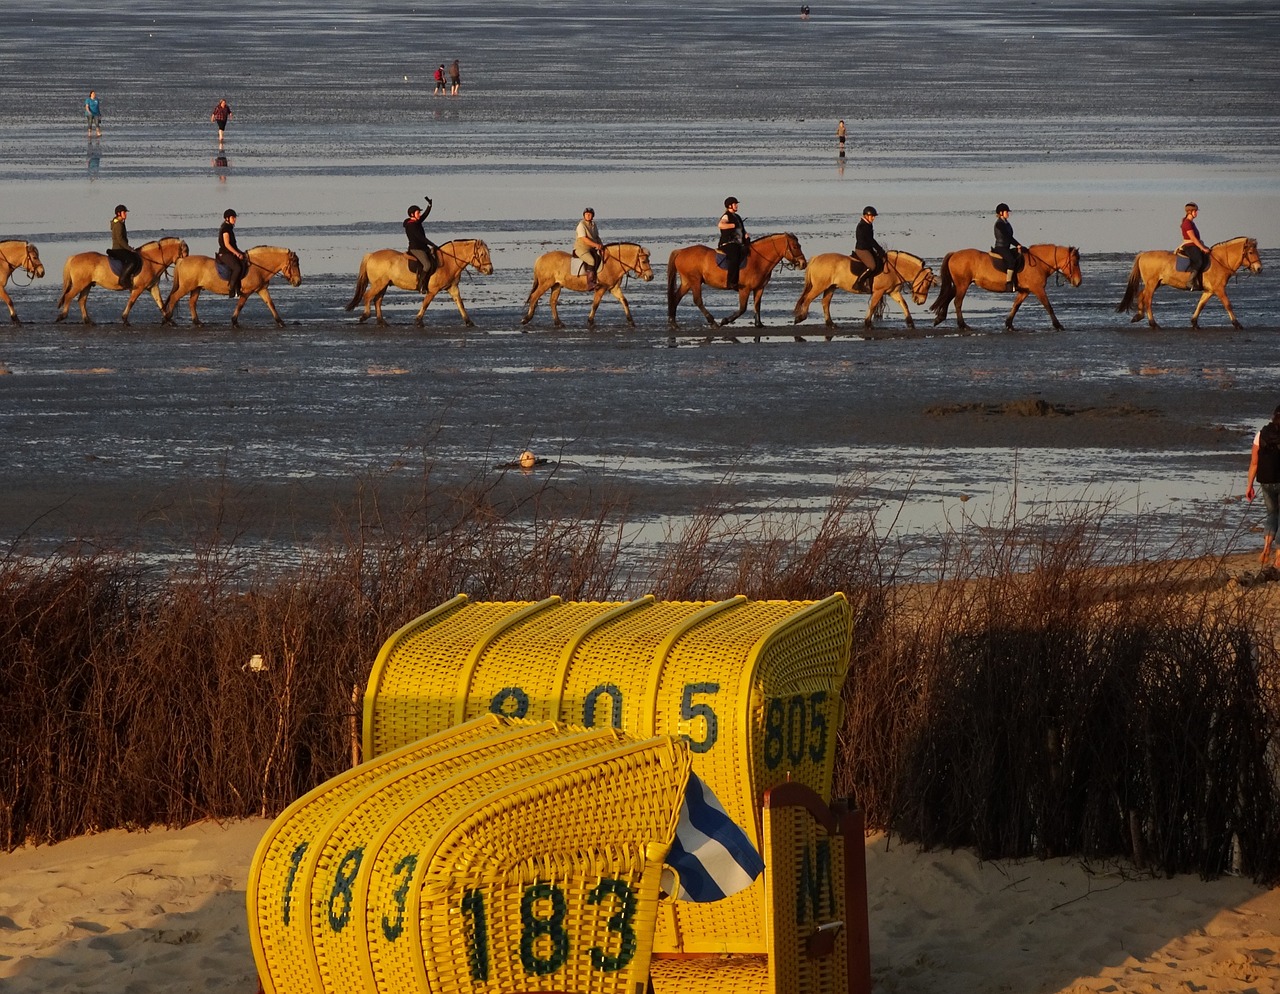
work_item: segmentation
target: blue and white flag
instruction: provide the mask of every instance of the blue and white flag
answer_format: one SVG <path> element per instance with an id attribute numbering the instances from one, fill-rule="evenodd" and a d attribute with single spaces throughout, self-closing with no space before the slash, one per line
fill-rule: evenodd
<path id="1" fill-rule="evenodd" d="M 674 892 L 668 887 L 664 888 L 678 900 L 712 903 L 749 887 L 764 869 L 763 861 L 746 833 L 728 815 L 715 795 L 691 771 L 685 794 L 675 839 L 665 863 L 678 877 L 678 886 Z"/>

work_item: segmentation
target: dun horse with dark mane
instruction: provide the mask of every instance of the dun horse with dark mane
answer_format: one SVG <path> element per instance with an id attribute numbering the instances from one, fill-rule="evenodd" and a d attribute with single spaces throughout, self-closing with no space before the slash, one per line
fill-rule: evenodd
<path id="1" fill-rule="evenodd" d="M 31 242 L 20 240 L 0 241 L 0 298 L 8 307 L 12 324 L 21 325 L 13 303 L 6 290 L 6 285 L 13 272 L 19 269 L 23 269 L 31 280 L 44 277 L 45 270 L 37 249 Z"/>
<path id="2" fill-rule="evenodd" d="M 750 298 L 754 295 L 754 325 L 758 328 L 763 326 L 760 314 L 761 297 L 775 269 L 782 264 L 804 270 L 806 260 L 796 236 L 790 233 L 776 233 L 753 239 L 739 274 L 738 311 L 720 321 L 719 325 L 727 325 L 745 313 Z M 705 307 L 702 298 L 703 285 L 725 289 L 728 275 L 717 263 L 716 250 L 704 245 L 695 245 L 672 251 L 668 264 L 668 312 L 670 328 L 678 328 L 676 314 L 678 305 L 686 294 L 692 293 L 694 302 L 711 326 L 717 326 L 717 320 Z"/>
<path id="3" fill-rule="evenodd" d="M 795 306 L 794 321 L 797 325 L 807 319 L 811 303 L 821 294 L 825 326 L 830 329 L 837 327 L 831 316 L 830 305 L 837 288 L 856 293 L 871 293 L 864 321 L 864 330 L 871 331 L 873 318 L 881 316 L 887 297 L 891 297 L 902 308 L 907 326 L 914 329 L 915 324 L 902 293 L 903 288 L 909 288 L 916 305 L 924 305 L 935 278 L 933 270 L 925 265 L 922 259 L 904 251 L 888 250 L 884 269 L 876 276 L 869 291 L 854 289 L 858 278 L 852 274 L 849 256 L 841 253 L 824 253 L 810 259 L 806 271 L 804 288 Z"/>
<path id="4" fill-rule="evenodd" d="M 990 292 L 1007 292 L 1006 273 L 996 267 L 993 254 L 985 250 L 971 248 L 949 253 L 940 266 L 942 280 L 938 296 L 931 309 L 935 315 L 934 325 L 942 324 L 954 299 L 957 328 L 963 331 L 970 329 L 963 319 L 961 307 L 965 295 L 972 284 Z M 1063 330 L 1048 299 L 1045 289 L 1049 276 L 1059 272 L 1071 286 L 1078 287 L 1082 281 L 1078 248 L 1039 243 L 1031 246 L 1027 252 L 1025 268 L 1017 274 L 1018 285 L 1013 304 L 1005 320 L 1005 330 L 1013 330 L 1014 317 L 1029 294 L 1034 294 L 1049 315 L 1055 330 Z"/>
<path id="5" fill-rule="evenodd" d="M 279 273 L 293 286 L 299 286 L 302 280 L 298 257 L 294 251 L 274 246 L 257 246 L 247 251 L 248 267 L 241 281 L 240 294 L 230 319 L 233 327 L 239 327 L 239 316 L 250 295 L 257 294 L 268 307 L 278 328 L 285 324 L 268 292 L 268 284 Z M 198 255 L 182 259 L 175 268 L 174 283 L 164 307 L 166 324 L 170 322 L 177 303 L 183 296 L 189 296 L 189 305 L 193 326 L 203 326 L 197 312 L 197 301 L 203 289 L 225 296 L 230 290 L 227 278 L 219 273 L 215 259 L 207 256 Z"/>
<path id="6" fill-rule="evenodd" d="M 573 258 L 566 251 L 551 251 L 540 256 L 535 262 L 532 287 L 521 324 L 526 324 L 532 319 L 540 298 L 550 289 L 549 305 L 556 329 L 564 327 L 558 315 L 558 300 L 562 289 L 593 293 L 593 299 L 587 319 L 588 328 L 594 326 L 595 315 L 605 293 L 610 293 L 621 303 L 628 325 L 635 326 L 629 305 L 621 287 L 627 275 L 633 273 L 647 283 L 653 279 L 649 253 L 645 248 L 635 243 L 623 242 L 606 244 L 601 253 L 602 259 L 598 268 L 596 290 L 588 290 L 585 275 L 571 273 Z"/>
<path id="7" fill-rule="evenodd" d="M 368 319 L 371 307 L 375 308 L 377 324 L 384 327 L 387 323 L 382 314 L 382 300 L 390 286 L 417 292 L 417 274 L 409 270 L 409 256 L 403 250 L 383 249 L 365 254 L 361 263 L 353 296 L 344 309 L 352 311 L 363 298 L 365 308 L 358 322 L 363 323 Z M 445 242 L 437 251 L 438 266 L 431 276 L 415 319 L 416 326 L 423 327 L 425 310 L 440 291 L 445 290 L 453 299 L 466 326 L 474 327 L 462 300 L 458 284 L 468 264 L 484 275 L 491 275 L 493 271 L 488 245 L 480 239 L 458 239 Z"/>
<path id="8" fill-rule="evenodd" d="M 1152 302 L 1155 290 L 1162 285 L 1184 290 L 1190 289 L 1191 272 L 1177 272 L 1177 255 L 1173 252 L 1156 250 L 1139 253 L 1135 259 L 1123 297 L 1116 310 L 1121 313 L 1134 309 L 1133 322 L 1139 322 L 1145 315 L 1151 328 L 1159 327 L 1154 317 Z M 1190 321 L 1192 328 L 1199 328 L 1198 320 L 1208 301 L 1215 295 L 1219 298 L 1234 328 L 1239 329 L 1243 326 L 1237 319 L 1226 292 L 1227 282 L 1242 266 L 1255 274 L 1263 270 L 1256 239 L 1244 236 L 1239 236 L 1212 246 L 1209 253 L 1209 264 L 1202 274 L 1203 289 Z"/>
<path id="9" fill-rule="evenodd" d="M 94 284 L 115 292 L 124 289 L 107 256 L 98 252 L 85 252 L 70 257 L 64 267 L 63 291 L 58 303 L 58 314 L 55 320 L 59 322 L 66 319 L 72 298 L 78 299 L 84 325 L 93 325 L 87 310 L 87 297 Z M 134 276 L 132 287 L 121 317 L 122 322 L 128 326 L 131 308 L 144 292 L 149 292 L 163 316 L 165 312 L 158 287 L 159 280 L 168 268 L 189 255 L 186 241 L 176 237 L 167 237 L 145 243 L 136 250 L 142 259 L 141 268 Z"/>

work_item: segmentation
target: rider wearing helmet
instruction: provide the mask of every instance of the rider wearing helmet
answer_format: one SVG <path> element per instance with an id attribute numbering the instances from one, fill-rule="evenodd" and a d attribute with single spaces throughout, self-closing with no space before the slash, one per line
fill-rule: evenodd
<path id="1" fill-rule="evenodd" d="M 719 238 L 719 250 L 725 254 L 727 270 L 726 289 L 739 290 L 739 275 L 741 266 L 746 257 L 749 239 L 743 219 L 737 212 L 739 204 L 737 197 L 729 196 L 724 201 L 725 210 L 718 222 Z"/>
<path id="2" fill-rule="evenodd" d="M 857 277 L 854 287 L 854 292 L 869 292 L 875 277 L 883 270 L 886 257 L 885 249 L 875 240 L 874 221 L 879 214 L 873 206 L 867 205 L 864 209 L 855 230 L 855 244 L 852 254 L 853 258 L 861 263 L 865 268 Z"/>
<path id="3" fill-rule="evenodd" d="M 1021 253 L 1024 249 L 1014 236 L 1012 227 L 1008 219 L 1010 208 L 1006 203 L 999 203 L 996 208 L 997 220 L 994 226 L 995 243 L 992 250 L 1001 256 L 1005 264 L 1006 288 L 1015 292 L 1021 289 L 1016 281 L 1016 272 L 1021 261 Z"/>
<path id="4" fill-rule="evenodd" d="M 215 260 L 229 270 L 228 281 L 229 290 L 228 297 L 235 298 L 241 294 L 241 282 L 248 269 L 247 255 L 238 248 L 234 231 L 237 215 L 233 209 L 227 209 L 224 213 L 224 221 L 219 230 L 218 239 L 218 247 Z"/>
<path id="5" fill-rule="evenodd" d="M 1209 259 L 1210 248 L 1201 240 L 1195 220 L 1199 210 L 1197 203 L 1191 202 L 1185 205 L 1185 216 L 1181 223 L 1182 243 L 1178 251 L 1187 258 L 1190 264 L 1190 274 L 1188 289 L 1203 292 L 1202 274 Z"/>
<path id="6" fill-rule="evenodd" d="M 427 292 L 430 278 L 437 266 L 436 254 L 439 248 L 425 236 L 423 221 L 430 213 L 432 206 L 431 198 L 425 197 L 427 205 L 425 212 L 419 205 L 411 205 L 407 211 L 407 216 L 403 223 L 408 242 L 407 254 L 418 263 L 417 280 L 417 291 L 423 293 Z"/>
<path id="7" fill-rule="evenodd" d="M 108 257 L 117 260 L 121 265 L 121 272 L 118 278 L 122 289 L 132 289 L 133 278 L 142 268 L 142 256 L 129 245 L 126 223 L 128 209 L 124 204 L 116 205 L 114 217 L 111 222 L 112 246 L 107 252 Z"/>
<path id="8" fill-rule="evenodd" d="M 601 241 L 595 221 L 595 212 L 593 207 L 588 207 L 583 210 L 583 215 L 575 230 L 574 255 L 583 262 L 586 273 L 586 286 L 588 291 L 598 290 L 597 273 L 602 257 L 599 253 L 603 252 L 604 246 Z"/>

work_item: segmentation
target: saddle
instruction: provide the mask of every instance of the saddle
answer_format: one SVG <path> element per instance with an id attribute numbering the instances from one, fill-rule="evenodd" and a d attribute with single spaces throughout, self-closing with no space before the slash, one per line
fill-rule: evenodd
<path id="1" fill-rule="evenodd" d="M 1186 273 L 1191 272 L 1193 267 L 1191 261 L 1181 246 L 1174 252 L 1175 262 L 1175 271 L 1179 273 Z"/>
<path id="2" fill-rule="evenodd" d="M 111 271 L 118 279 L 125 270 L 125 260 L 116 253 L 120 250 L 110 249 L 106 253 Z"/>
<path id="3" fill-rule="evenodd" d="M 569 274 L 573 276 L 584 276 L 588 269 L 587 263 L 574 254 L 570 256 Z"/>
<path id="4" fill-rule="evenodd" d="M 715 254 L 715 262 L 718 268 L 725 271 L 728 271 L 727 257 L 723 249 L 717 247 Z M 748 241 L 744 246 L 741 264 L 744 268 L 751 253 L 751 245 Z"/>
<path id="5" fill-rule="evenodd" d="M 1003 273 L 1007 271 L 1007 267 L 1004 256 L 994 247 L 990 250 L 989 255 L 996 270 Z M 1027 252 L 1025 248 L 1018 251 L 1016 264 L 1014 268 L 1014 274 L 1019 273 L 1024 270 L 1026 263 Z"/>
<path id="6" fill-rule="evenodd" d="M 229 280 L 231 275 L 231 269 L 225 262 L 221 256 L 215 258 L 215 267 L 218 277 L 223 280 Z"/>

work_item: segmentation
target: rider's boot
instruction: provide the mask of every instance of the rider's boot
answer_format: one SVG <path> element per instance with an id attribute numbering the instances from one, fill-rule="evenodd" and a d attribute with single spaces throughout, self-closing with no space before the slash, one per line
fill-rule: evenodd
<path id="1" fill-rule="evenodd" d="M 596 272 L 596 267 L 585 267 L 586 283 L 586 287 L 589 292 L 598 289 L 598 282 Z"/>

